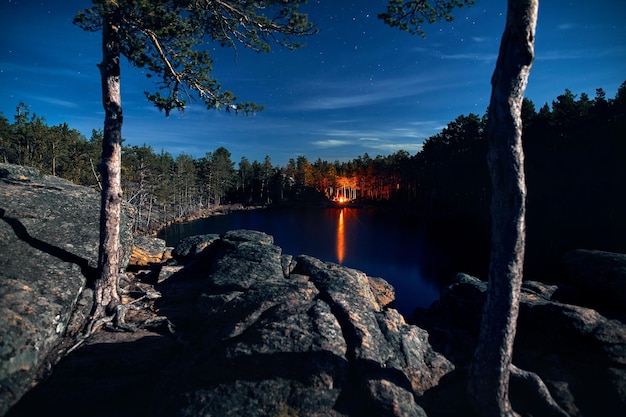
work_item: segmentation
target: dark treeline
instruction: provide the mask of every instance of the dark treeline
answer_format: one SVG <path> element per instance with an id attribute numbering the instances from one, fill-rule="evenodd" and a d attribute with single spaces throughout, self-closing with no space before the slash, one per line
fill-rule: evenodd
<path id="1" fill-rule="evenodd" d="M 485 115 L 460 115 L 440 132 L 426 140 L 421 151 L 414 155 L 402 150 L 387 156 L 370 157 L 367 153 L 347 162 L 310 161 L 303 155 L 289 161 L 286 166 L 275 166 L 268 155 L 263 161 L 250 161 L 243 156 L 236 166 L 228 150 L 222 146 L 197 159 L 183 153 L 175 157 L 164 151 L 156 152 L 149 146 L 123 146 L 123 188 L 127 202 L 136 208 L 136 231 L 150 231 L 176 219 L 195 217 L 216 206 L 234 203 L 254 205 L 305 203 L 344 199 L 409 209 L 421 214 L 441 237 L 442 243 L 459 255 L 461 267 L 484 276 L 488 253 L 490 187 L 486 162 Z M 537 110 L 531 100 L 525 100 L 523 109 L 528 195 L 528 270 L 530 274 L 554 270 L 558 256 L 565 250 L 578 247 L 626 251 L 626 199 L 624 192 L 626 173 L 626 81 L 611 100 L 600 87 L 592 100 L 587 93 L 574 94 L 568 90 Z M 67 125 L 49 126 L 25 105 L 19 104 L 12 123 L 0 114 L 0 161 L 35 166 L 45 173 L 59 176 L 98 189 L 98 169 L 95 162 L 100 160 L 102 132 L 94 130 L 89 139 Z"/>

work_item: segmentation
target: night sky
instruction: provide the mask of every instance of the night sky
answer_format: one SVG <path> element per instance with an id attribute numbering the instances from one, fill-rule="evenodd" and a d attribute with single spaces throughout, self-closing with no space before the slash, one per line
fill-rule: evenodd
<path id="1" fill-rule="evenodd" d="M 122 134 L 128 145 L 150 144 L 156 152 L 164 150 L 176 156 L 182 152 L 198 158 L 222 145 L 228 149 L 236 163 L 245 155 L 251 162 L 269 156 L 276 166 L 302 154 L 311 160 L 348 161 L 367 152 L 370 156 L 385 155 L 404 149 L 414 155 L 423 142 L 461 114 L 476 113 L 482 116 L 487 108 L 491 89 L 490 83 L 505 22 L 506 0 L 477 0 L 475 7 L 455 10 L 455 22 L 426 25 L 427 39 L 387 27 L 375 16 L 385 10 L 386 0 L 310 0 L 305 9 L 319 29 L 319 34 L 304 39 L 305 47 L 292 52 L 275 47 L 270 54 L 256 54 L 241 47 L 236 51 L 214 47 L 214 73 L 225 89 L 232 91 L 242 100 L 265 105 L 265 111 L 249 117 L 204 109 L 200 104 L 189 106 L 184 113 L 174 113 L 168 118 L 147 102 L 143 94 L 153 83 L 140 71 L 125 63 L 122 68 L 122 97 L 125 116 Z M 0 0 L 0 112 L 12 122 L 18 103 L 23 102 L 50 125 L 66 122 L 89 138 L 93 129 L 102 129 L 103 117 L 99 74 L 96 64 L 101 60 L 100 33 L 86 33 L 71 23 L 77 11 L 89 7 L 90 1 Z M 535 61 L 526 94 L 538 109 L 546 102 L 550 103 L 568 87 L 575 95 L 585 91 L 593 99 L 597 88 L 603 88 L 611 99 L 626 76 L 626 3 L 622 0 L 572 1 L 544 0 L 540 2 Z"/>

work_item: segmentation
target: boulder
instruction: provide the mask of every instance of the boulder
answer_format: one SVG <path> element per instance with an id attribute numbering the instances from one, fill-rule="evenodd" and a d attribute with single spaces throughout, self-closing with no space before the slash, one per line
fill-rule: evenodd
<path id="1" fill-rule="evenodd" d="M 619 417 L 626 409 L 626 324 L 621 321 L 607 318 L 594 309 L 563 303 L 553 298 L 547 298 L 542 294 L 525 291 L 521 304 L 516 345 L 516 361 L 519 366 L 542 375 L 553 394 L 571 416 L 586 416 L 597 415 Z M 551 286 L 543 294 L 553 292 Z"/>
<path id="2" fill-rule="evenodd" d="M 78 186 L 56 177 L 44 175 L 32 168 L 5 164 L 0 164 L 0 282 L 0 405 L 0 416 L 26 392 L 54 360 L 50 357 L 66 332 L 76 331 L 82 324 L 69 321 L 76 306 L 80 307 L 77 316 L 86 316 L 91 308 L 91 299 L 82 295 L 88 279 L 93 279 L 98 257 L 100 195 L 90 188 Z M 130 214 L 126 211 L 123 231 L 124 247 L 128 249 L 132 240 Z"/>
<path id="3" fill-rule="evenodd" d="M 216 234 L 209 234 L 205 235 L 198 235 L 189 237 L 182 240 L 176 244 L 172 252 L 172 256 L 176 259 L 184 261 L 185 260 L 191 259 L 202 252 L 214 242 L 219 239 L 220 236 Z"/>
<path id="4" fill-rule="evenodd" d="M 187 344 L 178 358 L 167 366 L 152 398 L 152 415 L 161 416 L 232 415 L 261 416 L 273 415 L 342 416 L 372 415 L 399 416 L 425 416 L 415 399 L 453 368 L 450 362 L 432 350 L 425 331 L 407 324 L 396 310 L 384 308 L 389 299 L 375 295 L 367 275 L 361 272 L 305 256 L 296 257 L 294 268 L 284 268 L 285 259 L 271 237 L 260 232 L 234 231 L 224 235 L 219 243 L 215 262 L 196 270 L 192 279 L 204 281 L 189 327 Z M 162 288 L 163 296 L 167 299 L 168 289 Z M 165 283 L 175 287 L 175 280 Z"/>
<path id="5" fill-rule="evenodd" d="M 522 294 L 514 352 L 514 363 L 520 367 L 540 375 L 557 401 L 572 417 L 593 416 L 621 416 L 626 407 L 626 325 L 621 321 L 608 318 L 592 309 L 562 302 L 559 298 L 561 292 L 559 286 L 530 281 L 525 281 L 522 286 Z M 431 339 L 434 346 L 451 358 L 457 367 L 466 367 L 471 359 L 476 343 L 480 321 L 480 312 L 485 299 L 486 282 L 460 273 L 452 284 L 444 291 L 440 300 L 428 310 L 416 315 L 416 322 L 422 327 L 431 330 Z M 529 405 L 521 399 L 513 406 L 518 411 L 533 414 L 530 410 L 523 410 Z M 460 408 L 454 409 L 450 415 L 461 412 L 463 404 L 457 404 Z"/>
<path id="6" fill-rule="evenodd" d="M 165 262 L 172 258 L 172 248 L 168 248 L 165 241 L 159 238 L 142 236 L 138 236 L 134 238 L 134 244 L 129 262 L 129 266 L 140 268 L 149 267 L 153 265 L 157 265 Z"/>

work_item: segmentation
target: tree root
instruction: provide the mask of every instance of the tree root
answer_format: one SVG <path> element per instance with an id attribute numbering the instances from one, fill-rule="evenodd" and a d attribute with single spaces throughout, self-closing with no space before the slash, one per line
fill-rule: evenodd
<path id="1" fill-rule="evenodd" d="M 134 309 L 139 308 L 131 305 L 144 298 L 153 299 L 152 294 L 147 294 L 127 304 L 120 304 L 115 307 L 112 314 L 96 319 L 92 318 L 86 327 L 84 332 L 77 337 L 76 343 L 69 348 L 64 354 L 68 354 L 80 347 L 87 339 L 103 327 L 110 331 L 127 332 L 133 333 L 141 329 L 146 329 L 153 330 L 165 327 L 168 333 L 175 334 L 175 326 L 166 316 L 158 316 L 152 317 L 137 325 L 126 322 L 126 314 L 129 309 Z"/>
<path id="2" fill-rule="evenodd" d="M 117 331 L 124 331 L 133 332 L 137 330 L 137 328 L 125 322 L 125 317 L 127 309 L 125 305 L 119 304 L 121 305 L 116 306 L 114 313 L 97 319 L 92 318 L 86 327 L 84 333 L 78 336 L 75 344 L 67 350 L 66 354 L 70 353 L 79 347 L 93 334 L 99 329 L 112 323 L 113 324 L 107 327 Z"/>
<path id="3" fill-rule="evenodd" d="M 91 316 L 82 333 L 76 336 L 75 342 L 64 354 L 66 355 L 72 352 L 84 344 L 86 340 L 98 331 L 103 328 L 109 331 L 120 332 L 128 332 L 133 333 L 139 330 L 144 329 L 161 334 L 175 335 L 175 325 L 167 317 L 155 315 L 149 305 L 155 300 L 161 298 L 161 293 L 157 291 L 151 286 L 136 286 L 133 291 L 136 298 L 129 301 L 105 308 L 101 307 L 97 308 L 92 312 Z M 126 313 L 130 310 L 137 310 L 147 312 L 150 317 L 138 323 L 136 318 L 134 324 L 126 322 Z M 131 293 L 128 288 L 122 289 L 118 286 L 118 293 L 123 294 L 130 295 Z M 121 274 L 120 279 L 130 283 L 131 282 L 126 275 Z M 142 300 L 147 303 L 140 303 Z"/>
<path id="4" fill-rule="evenodd" d="M 533 399 L 539 403 L 544 411 L 543 415 L 554 417 L 569 417 L 569 414 L 559 406 L 550 393 L 547 387 L 540 377 L 535 373 L 529 371 L 523 370 L 512 364 L 510 365 L 510 375 L 513 382 L 520 383 L 528 392 L 532 392 L 534 397 Z"/>

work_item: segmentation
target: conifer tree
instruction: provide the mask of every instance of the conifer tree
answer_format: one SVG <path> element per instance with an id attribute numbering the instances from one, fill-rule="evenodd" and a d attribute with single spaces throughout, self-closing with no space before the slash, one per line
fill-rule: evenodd
<path id="1" fill-rule="evenodd" d="M 167 115 L 173 110 L 183 110 L 189 100 L 195 97 L 210 109 L 222 109 L 248 114 L 261 108 L 255 104 L 240 102 L 231 92 L 224 90 L 211 73 L 213 63 L 206 43 L 215 43 L 228 47 L 242 45 L 260 52 L 270 51 L 270 42 L 290 48 L 299 47 L 292 38 L 315 32 L 306 15 L 299 11 L 299 5 L 307 0 L 264 0 L 260 1 L 206 0 L 93 0 L 92 7 L 78 13 L 74 22 L 84 30 L 102 32 L 102 61 L 99 65 L 101 76 L 103 106 L 105 111 L 101 169 L 102 185 L 98 276 L 95 283 L 95 305 L 92 320 L 111 317 L 123 320 L 124 307 L 117 289 L 120 271 L 120 222 L 122 197 L 121 180 L 121 150 L 123 117 L 121 97 L 120 61 L 123 56 L 132 66 L 144 69 L 156 82 L 157 91 L 145 93 L 148 100 Z"/>

